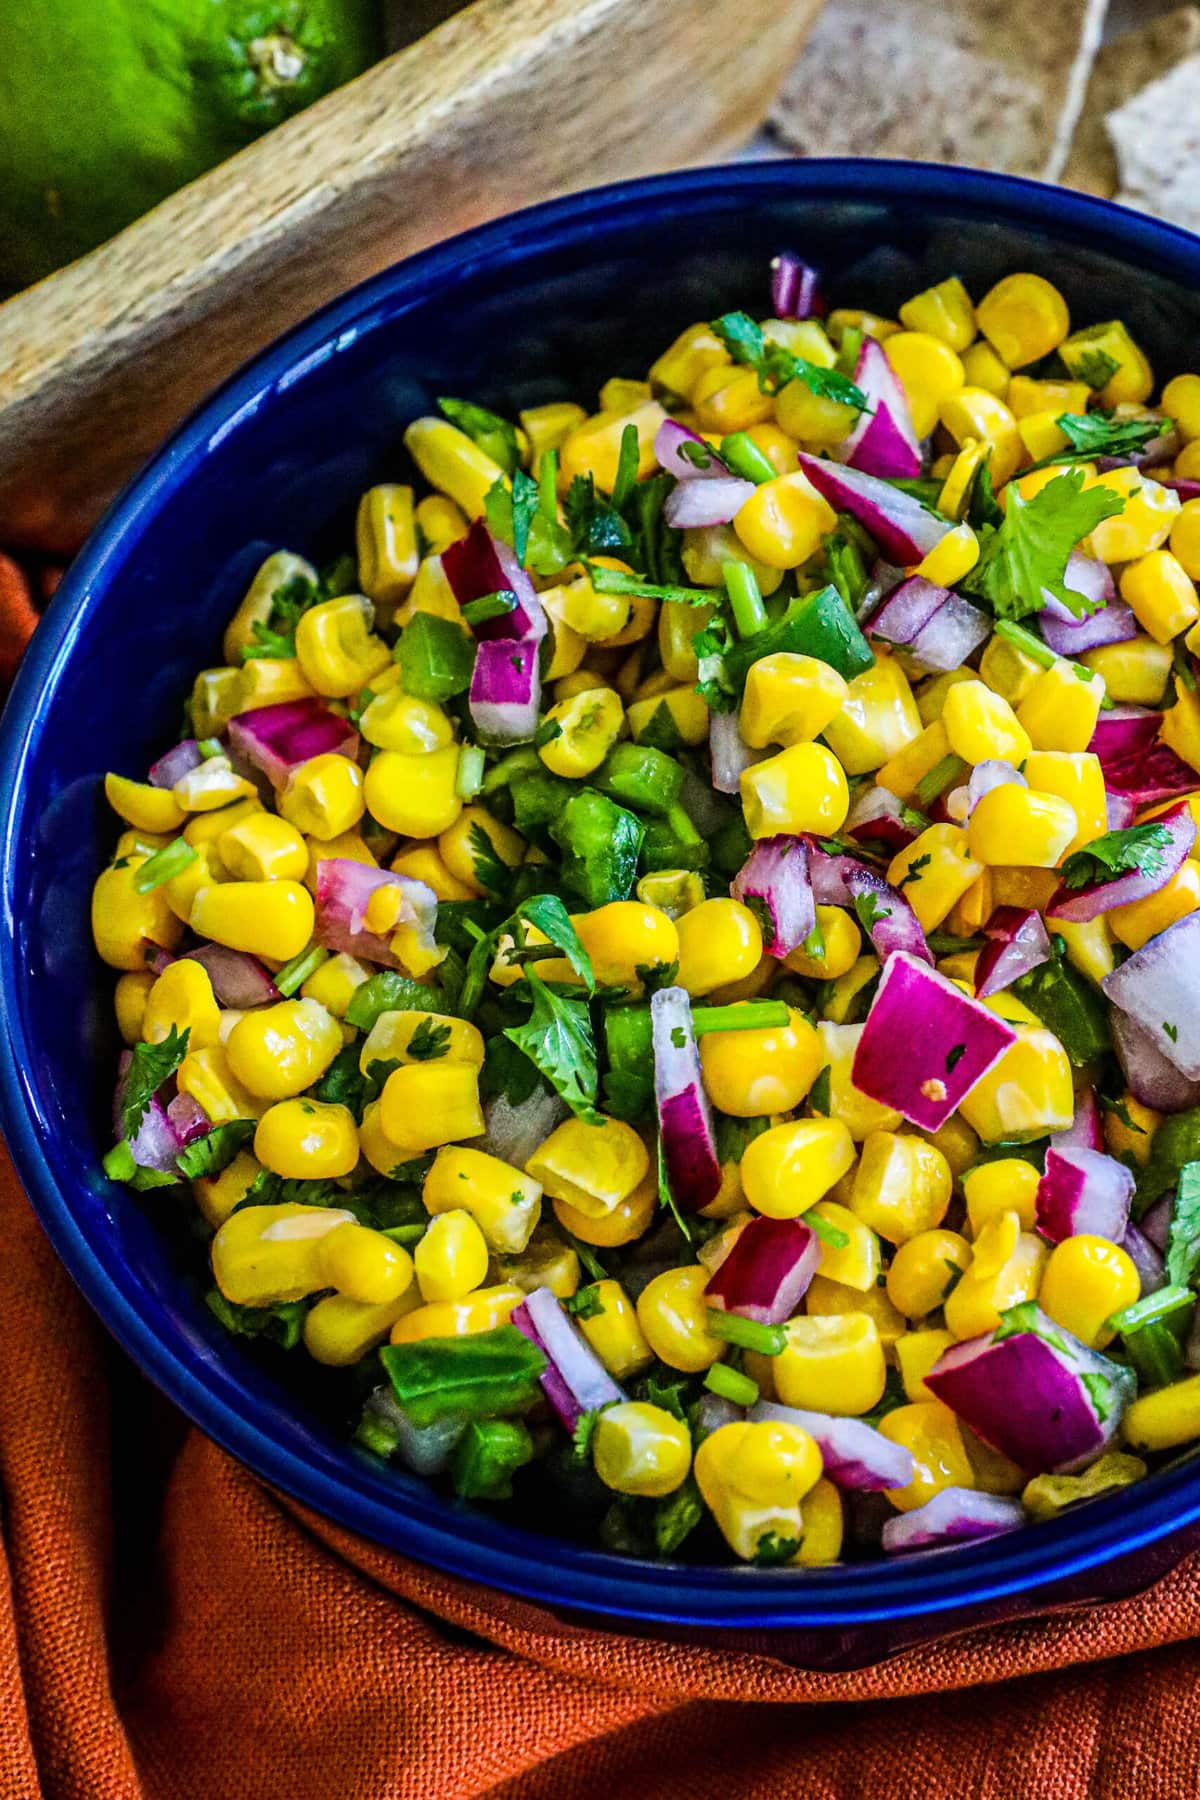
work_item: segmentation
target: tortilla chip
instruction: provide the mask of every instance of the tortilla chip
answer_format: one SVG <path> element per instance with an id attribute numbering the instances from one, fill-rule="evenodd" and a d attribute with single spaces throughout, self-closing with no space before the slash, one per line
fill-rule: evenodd
<path id="1" fill-rule="evenodd" d="M 1101 49 L 1091 73 L 1082 110 L 1062 179 L 1066 185 L 1110 197 L 1117 191 L 1119 179 L 1116 153 L 1107 126 L 1107 117 L 1182 60 L 1200 50 L 1200 8 L 1188 4 L 1119 36 Z"/>
<path id="2" fill-rule="evenodd" d="M 788 76 L 772 117 L 777 132 L 792 148 L 804 154 L 886 156 L 979 166 L 1055 180 L 1065 161 L 1100 38 L 1107 0 L 828 0 L 797 63 Z"/>
<path id="3" fill-rule="evenodd" d="M 1194 231 L 1200 230 L 1200 54 L 1193 54 L 1142 90 L 1108 117 L 1108 128 L 1114 144 L 1119 172 L 1118 200 Z"/>

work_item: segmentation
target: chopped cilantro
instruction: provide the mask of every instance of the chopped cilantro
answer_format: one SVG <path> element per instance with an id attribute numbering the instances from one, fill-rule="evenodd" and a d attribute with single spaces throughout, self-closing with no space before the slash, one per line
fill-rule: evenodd
<path id="1" fill-rule="evenodd" d="M 527 1023 L 505 1029 L 504 1036 L 517 1046 L 537 1067 L 578 1117 L 596 1125 L 604 1122 L 596 1107 L 598 1073 L 596 1051 L 587 1003 L 554 993 L 540 978 L 531 965 L 524 974 L 534 1002 Z"/>
<path id="2" fill-rule="evenodd" d="M 1161 824 L 1147 823 L 1105 833 L 1068 857 L 1062 865 L 1061 878 L 1064 886 L 1070 889 L 1080 889 L 1110 880 L 1125 873 L 1137 871 L 1151 878 L 1163 872 L 1172 843 L 1170 830 Z"/>
<path id="3" fill-rule="evenodd" d="M 780 1566 L 791 1562 L 799 1552 L 803 1538 L 780 1536 L 772 1532 L 766 1532 L 759 1538 L 752 1559 L 755 1566 L 764 1567 Z"/>
<path id="4" fill-rule="evenodd" d="M 925 853 L 912 860 L 905 874 L 896 885 L 898 890 L 902 890 L 905 886 L 920 879 L 922 870 L 932 863 L 932 853 Z"/>
<path id="5" fill-rule="evenodd" d="M 441 1059 L 447 1055 L 452 1029 L 448 1023 L 436 1024 L 429 1018 L 423 1018 L 419 1022 L 408 1043 L 406 1053 L 410 1061 L 425 1062 Z"/>
<path id="6" fill-rule="evenodd" d="M 189 1029 L 185 1028 L 181 1034 L 172 1023 L 166 1038 L 155 1044 L 141 1042 L 134 1046 L 129 1064 L 121 1083 L 119 1105 L 122 1136 L 129 1140 L 135 1140 L 144 1115 L 157 1092 L 179 1067 L 187 1053 Z"/>
<path id="7" fill-rule="evenodd" d="M 711 322 L 711 328 L 724 344 L 734 362 L 755 369 L 762 392 L 775 394 L 792 379 L 799 379 L 816 395 L 860 410 L 870 410 L 867 397 L 849 377 L 836 368 L 825 368 L 808 361 L 767 340 L 760 326 L 745 312 L 733 311 Z"/>
<path id="8" fill-rule="evenodd" d="M 602 1409 L 596 1409 L 581 1413 L 572 1432 L 572 1455 L 578 1462 L 586 1462 L 590 1460 L 591 1450 L 591 1440 Z"/>
<path id="9" fill-rule="evenodd" d="M 309 1303 L 305 1300 L 275 1304 L 262 1307 L 251 1307 L 229 1301 L 215 1287 L 205 1295 L 205 1304 L 216 1319 L 225 1329 L 235 1335 L 264 1338 L 286 1350 L 293 1349 L 299 1344 Z"/>
<path id="10" fill-rule="evenodd" d="M 829 1115 L 831 1103 L 831 1067 L 827 1064 L 819 1072 L 807 1097 L 810 1108 L 813 1112 L 825 1116 Z"/>
<path id="11" fill-rule="evenodd" d="M 190 1143 L 177 1155 L 176 1162 L 180 1173 L 190 1179 L 208 1178 L 219 1174 L 232 1162 L 238 1153 L 254 1136 L 257 1122 L 252 1119 L 239 1119 L 215 1126 L 212 1130 Z"/>
<path id="12" fill-rule="evenodd" d="M 1073 379 L 1080 380 L 1095 391 L 1104 387 L 1121 366 L 1118 360 L 1102 349 L 1085 350 L 1081 355 L 1073 355 L 1069 371 Z"/>
<path id="13" fill-rule="evenodd" d="M 854 911 L 864 931 L 870 936 L 876 926 L 891 916 L 890 908 L 880 906 L 877 894 L 868 891 L 854 895 Z"/>
<path id="14" fill-rule="evenodd" d="M 1073 470 L 1053 480 L 1030 499 L 1023 498 L 1015 484 L 1008 486 L 1005 521 L 983 540 L 979 561 L 960 584 L 962 591 L 986 598 L 998 618 L 1018 619 L 1041 609 L 1048 590 L 1078 618 L 1096 609 L 1092 603 L 1065 586 L 1065 570 L 1072 549 L 1102 521 L 1123 511 L 1125 501 L 1110 489 L 1099 487 L 1084 490 L 1084 473 Z"/>
<path id="15" fill-rule="evenodd" d="M 579 1319 L 588 1319 L 605 1314 L 605 1309 L 597 1284 L 592 1283 L 578 1289 L 576 1293 L 564 1302 L 565 1309 L 570 1316 Z"/>
<path id="16" fill-rule="evenodd" d="M 490 893 L 502 896 L 510 892 L 514 877 L 513 870 L 503 861 L 484 827 L 475 819 L 469 827 L 467 844 L 476 880 Z"/>
<path id="17" fill-rule="evenodd" d="M 520 449 L 516 428 L 512 423 L 487 409 L 471 402 L 449 397 L 439 397 L 437 403 L 444 416 L 482 449 L 510 476 L 520 467 Z"/>
<path id="18" fill-rule="evenodd" d="M 1087 414 L 1061 414 L 1055 422 L 1069 438 L 1074 450 L 1090 458 L 1099 456 L 1120 457 L 1137 454 L 1150 442 L 1170 429 L 1170 421 L 1162 419 L 1117 418 L 1111 413 L 1101 411 Z"/>
<path id="19" fill-rule="evenodd" d="M 1200 1274 L 1200 1162 L 1189 1162 L 1181 1169 L 1170 1222 L 1166 1254 L 1167 1280 L 1174 1285 L 1187 1286 L 1195 1285 Z"/>
<path id="20" fill-rule="evenodd" d="M 1178 1039 L 1178 1026 L 1170 1022 L 1164 1021 L 1162 1025 L 1162 1030 L 1170 1039 L 1173 1043 L 1177 1043 Z"/>
<path id="21" fill-rule="evenodd" d="M 322 598 L 320 587 L 303 575 L 297 575 L 280 584 L 273 592 L 267 622 L 255 621 L 252 627 L 252 642 L 241 649 L 242 661 L 254 659 L 292 659 L 296 656 L 295 630 L 301 616 Z"/>

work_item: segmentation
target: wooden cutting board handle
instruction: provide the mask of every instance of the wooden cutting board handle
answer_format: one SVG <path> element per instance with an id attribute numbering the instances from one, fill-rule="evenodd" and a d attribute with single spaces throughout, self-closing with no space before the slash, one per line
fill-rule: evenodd
<path id="1" fill-rule="evenodd" d="M 476 0 L 473 5 L 173 196 L 102 247 L 0 307 L 0 542 L 69 551 L 169 427 L 236 366 L 314 308 L 407 253 L 498 214 L 571 190 L 719 156 L 743 143 L 764 114 L 822 0 Z"/>

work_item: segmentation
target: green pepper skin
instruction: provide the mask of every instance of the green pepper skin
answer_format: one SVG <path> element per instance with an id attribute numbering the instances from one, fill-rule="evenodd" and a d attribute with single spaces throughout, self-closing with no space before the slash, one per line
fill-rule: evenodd
<path id="1" fill-rule="evenodd" d="M 562 882 L 591 908 L 628 898 L 633 889 L 645 828 L 639 819 L 593 788 L 584 788 L 571 797 L 551 831 L 563 854 Z"/>
<path id="2" fill-rule="evenodd" d="M 725 671 L 739 693 L 744 686 L 750 667 L 763 656 L 784 652 L 809 655 L 827 663 L 849 680 L 874 665 L 874 654 L 836 588 L 828 586 L 795 602 L 784 615 L 765 629 L 735 644 L 724 656 Z"/>
<path id="3" fill-rule="evenodd" d="M 451 1416 L 476 1420 L 527 1413 L 541 1398 L 539 1378 L 549 1364 L 543 1352 L 510 1323 L 489 1331 L 458 1337 L 425 1339 L 382 1347 L 380 1357 L 396 1398 L 415 1427 L 420 1428 Z"/>
<path id="4" fill-rule="evenodd" d="M 1059 1040 L 1073 1065 L 1079 1067 L 1107 1053 L 1111 1046 L 1106 1005 L 1101 997 L 1080 973 L 1057 957 L 1022 976 L 1013 985 L 1013 992 Z"/>

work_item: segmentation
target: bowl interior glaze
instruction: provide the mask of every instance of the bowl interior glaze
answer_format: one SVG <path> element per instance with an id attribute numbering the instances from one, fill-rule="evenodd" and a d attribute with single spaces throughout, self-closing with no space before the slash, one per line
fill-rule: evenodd
<path id="1" fill-rule="evenodd" d="M 280 544 L 320 556 L 346 542 L 356 497 L 371 481 L 407 477 L 401 430 L 441 393 L 468 395 L 507 412 L 550 398 L 591 394 L 607 375 L 638 375 L 681 327 L 734 305 L 767 312 L 769 257 L 789 245 L 825 269 L 833 301 L 890 311 L 913 290 L 956 271 L 975 294 L 1012 269 L 1035 269 L 1056 280 L 1080 323 L 1121 315 L 1150 353 L 1160 380 L 1191 362 L 1200 326 L 1200 240 L 1106 204 L 1007 178 L 899 163 L 775 163 L 707 169 L 580 195 L 495 223 L 406 262 L 346 296 L 250 364 L 184 425 L 110 511 L 65 580 L 32 647 L 5 715 L 0 753 L 4 795 L 2 993 L 7 1052 L 0 1080 L 4 1129 L 35 1208 L 80 1287 L 126 1350 L 203 1429 L 273 1483 L 347 1526 L 442 1568 L 562 1607 L 685 1628 L 852 1627 L 973 1609 L 1087 1572 L 1155 1544 L 1200 1518 L 1200 1465 L 1186 1463 L 1061 1521 L 977 1548 L 810 1573 L 639 1564 L 518 1528 L 435 1495 L 421 1482 L 367 1460 L 241 1351 L 190 1294 L 146 1203 L 100 1176 L 112 1066 L 111 975 L 96 966 L 88 929 L 88 891 L 114 832 L 98 789 L 104 768 L 137 774 L 177 733 L 181 701 L 197 668 L 219 662 L 221 628 L 258 559 Z"/>

